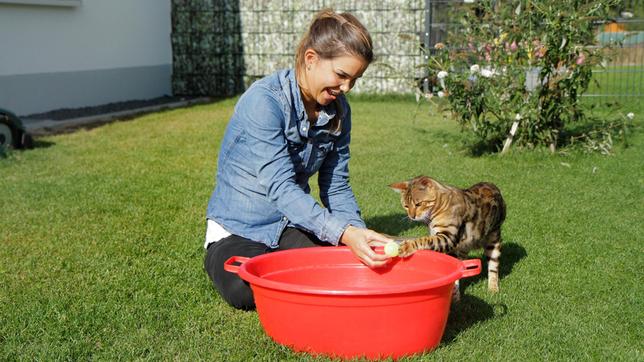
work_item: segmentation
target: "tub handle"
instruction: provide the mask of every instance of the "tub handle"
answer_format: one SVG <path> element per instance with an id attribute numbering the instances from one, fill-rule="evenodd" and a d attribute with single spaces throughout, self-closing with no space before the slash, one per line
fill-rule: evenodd
<path id="1" fill-rule="evenodd" d="M 474 276 L 480 274 L 481 270 L 481 260 L 479 259 L 471 259 L 462 261 L 464 268 L 462 276 L 462 278 L 464 278 Z"/>
<path id="2" fill-rule="evenodd" d="M 232 273 L 238 274 L 240 266 L 246 262 L 251 259 L 249 257 L 237 256 L 232 256 L 224 262 L 224 270 L 225 270 Z M 240 265 L 234 265 L 234 263 L 238 263 Z"/>

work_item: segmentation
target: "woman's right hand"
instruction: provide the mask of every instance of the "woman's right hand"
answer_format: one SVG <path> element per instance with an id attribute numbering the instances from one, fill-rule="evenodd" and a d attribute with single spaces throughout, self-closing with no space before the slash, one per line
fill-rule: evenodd
<path id="1" fill-rule="evenodd" d="M 393 241 L 393 240 L 370 229 L 358 228 L 350 225 L 345 230 L 341 237 L 340 241 L 350 249 L 355 256 L 365 264 L 371 268 L 380 267 L 386 265 L 390 258 L 383 254 L 376 253 L 371 246 L 383 246 L 388 242 Z"/>

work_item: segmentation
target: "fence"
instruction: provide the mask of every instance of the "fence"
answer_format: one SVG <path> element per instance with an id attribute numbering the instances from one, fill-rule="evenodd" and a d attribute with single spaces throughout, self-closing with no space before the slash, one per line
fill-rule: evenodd
<path id="1" fill-rule="evenodd" d="M 225 96 L 239 93 L 252 82 L 278 69 L 292 67 L 296 45 L 314 15 L 321 8 L 332 7 L 338 11 L 349 11 L 355 14 L 372 33 L 377 61 L 371 65 L 355 88 L 354 92 L 385 93 L 410 93 L 418 86 L 423 87 L 424 74 L 420 66 L 425 60 L 420 49 L 422 45 L 431 50 L 433 45 L 449 36 L 450 32 L 458 31 L 458 25 L 452 21 L 455 5 L 462 6 L 463 1 L 449 0 L 314 0 L 308 1 L 288 0 L 173 0 L 172 18 L 173 70 L 173 90 L 175 94 Z M 602 42 L 621 40 L 612 50 L 612 60 L 595 71 L 595 82 L 586 94 L 590 97 L 644 97 L 644 25 L 641 20 L 627 16 L 627 10 L 613 23 L 600 25 L 597 38 Z M 641 0 L 632 1 L 624 0 L 623 9 L 642 8 Z"/>
<path id="2" fill-rule="evenodd" d="M 422 31 L 425 9 L 425 0 L 391 1 L 348 0 L 328 1 L 323 0 L 303 1 L 291 0 L 201 1 L 174 0 L 172 16 L 173 32 L 172 36 L 174 65 L 173 88 L 175 94 L 231 95 L 240 91 L 253 81 L 278 69 L 292 67 L 296 46 L 315 13 L 324 7 L 331 7 L 338 11 L 348 11 L 357 16 L 370 31 L 373 38 L 377 61 L 370 66 L 356 86 L 355 92 L 410 92 L 413 80 L 421 76 L 418 66 L 422 60 L 419 49 L 419 35 Z"/>
<path id="3" fill-rule="evenodd" d="M 585 96 L 589 97 L 612 98 L 616 99 L 627 98 L 639 98 L 644 97 L 644 20 L 620 17 L 611 22 L 598 25 L 597 37 L 601 45 L 609 45 L 607 52 L 608 59 L 600 68 L 593 70 L 593 82 Z M 629 14 L 622 12 L 622 15 L 628 16 Z"/>
<path id="4" fill-rule="evenodd" d="M 593 71 L 593 80 L 584 96 L 600 100 L 631 98 L 644 98 L 644 20 L 640 17 L 644 15 L 644 0 L 623 0 L 617 10 L 618 16 L 610 22 L 604 22 L 596 24 L 597 39 L 600 46 L 606 46 L 607 60 L 599 67 Z M 423 35 L 423 45 L 428 49 L 433 49 L 434 44 L 446 41 L 450 35 L 459 31 L 460 24 L 454 22 L 453 12 L 457 11 L 455 7 L 462 3 L 473 3 L 474 0 L 466 1 L 444 0 L 425 0 L 425 31 Z M 426 91 L 430 88 L 426 79 L 422 87 Z"/>

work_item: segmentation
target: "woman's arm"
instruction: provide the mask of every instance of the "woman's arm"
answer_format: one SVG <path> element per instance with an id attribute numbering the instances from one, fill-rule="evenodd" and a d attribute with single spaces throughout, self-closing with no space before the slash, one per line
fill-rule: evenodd
<path id="1" fill-rule="evenodd" d="M 351 128 L 350 110 L 347 103 L 345 107 L 346 113 L 343 118 L 342 133 L 338 140 L 335 143 L 333 149 L 326 157 L 318 173 L 318 180 L 320 191 L 320 198 L 323 204 L 334 214 L 341 215 L 350 220 L 351 224 L 358 227 L 365 227 L 365 224 L 361 217 L 360 210 L 349 182 L 349 165 L 350 153 L 349 149 Z"/>
<path id="2" fill-rule="evenodd" d="M 320 198 L 333 215 L 341 215 L 349 220 L 351 225 L 346 228 L 341 238 L 341 242 L 349 247 L 352 251 L 362 262 L 371 267 L 377 267 L 385 265 L 389 258 L 382 254 L 375 253 L 371 246 L 382 245 L 392 240 L 374 231 L 367 229 L 361 217 L 359 208 L 353 192 L 349 183 L 349 172 L 348 165 L 350 157 L 349 147 L 351 122 L 350 111 L 348 104 L 344 108 L 348 110 L 344 117 L 343 134 L 335 143 L 333 151 L 328 154 L 320 169 L 318 178 L 320 189 Z"/>

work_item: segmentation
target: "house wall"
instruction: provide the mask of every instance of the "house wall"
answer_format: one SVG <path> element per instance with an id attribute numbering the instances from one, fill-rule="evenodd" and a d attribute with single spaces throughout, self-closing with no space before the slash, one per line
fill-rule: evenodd
<path id="1" fill-rule="evenodd" d="M 65 6 L 57 6 L 37 4 L 23 4 L 0 0 L 0 108 L 6 108 L 19 115 L 43 112 L 54 109 L 83 107 L 135 99 L 148 99 L 171 94 L 172 52 L 170 39 L 171 31 L 171 9 L 170 0 L 84 0 Z"/>

